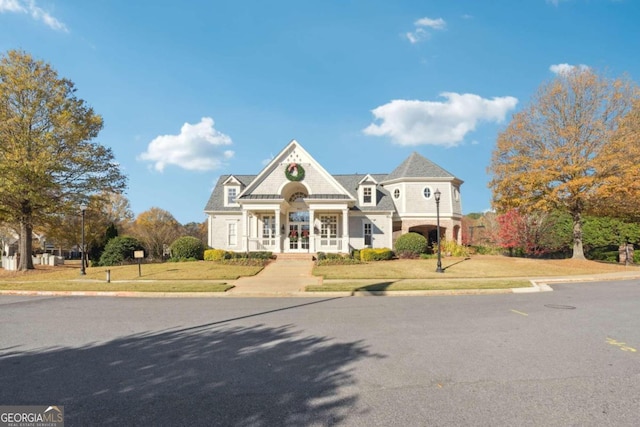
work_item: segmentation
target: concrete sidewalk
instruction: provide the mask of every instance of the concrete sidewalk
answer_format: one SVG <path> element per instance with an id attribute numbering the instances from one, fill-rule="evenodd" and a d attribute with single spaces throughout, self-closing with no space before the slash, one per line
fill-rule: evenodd
<path id="1" fill-rule="evenodd" d="M 254 276 L 247 277 L 243 277 L 233 282 L 234 288 L 226 292 L 229 296 L 297 296 L 302 293 L 307 285 L 316 285 L 322 283 L 322 278 L 311 275 L 314 263 L 310 260 L 297 260 L 287 259 L 285 260 L 277 260 L 268 264 L 260 273 Z"/>

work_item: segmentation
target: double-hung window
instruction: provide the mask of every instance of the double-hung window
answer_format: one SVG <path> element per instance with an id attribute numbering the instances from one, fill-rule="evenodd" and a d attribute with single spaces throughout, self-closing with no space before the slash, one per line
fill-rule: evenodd
<path id="1" fill-rule="evenodd" d="M 365 246 L 371 246 L 372 244 L 372 224 L 366 221 L 363 225 L 364 242 Z"/>
<path id="2" fill-rule="evenodd" d="M 231 188 L 227 188 L 227 205 L 232 205 L 236 204 L 237 190 L 237 188 L 233 187 L 229 187 Z"/>
<path id="3" fill-rule="evenodd" d="M 237 223 L 233 222 L 231 222 L 227 224 L 228 239 L 228 246 L 236 246 L 237 244 Z"/>
<path id="4" fill-rule="evenodd" d="M 363 204 L 371 204 L 372 202 L 372 188 L 370 187 L 364 187 L 363 190 Z"/>

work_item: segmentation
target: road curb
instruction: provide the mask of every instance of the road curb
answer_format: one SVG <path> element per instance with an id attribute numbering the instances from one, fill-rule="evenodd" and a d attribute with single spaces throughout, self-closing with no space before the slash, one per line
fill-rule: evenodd
<path id="1" fill-rule="evenodd" d="M 441 296 L 505 294 L 512 293 L 516 294 L 525 293 L 548 292 L 553 291 L 552 285 L 556 284 L 624 280 L 640 280 L 640 274 L 620 276 L 601 276 L 549 278 L 530 279 L 531 287 L 521 288 L 497 289 L 436 290 L 396 291 L 333 291 L 325 292 L 289 291 L 278 292 L 254 291 L 240 292 L 236 287 L 232 293 L 231 289 L 225 292 L 145 292 L 123 291 L 50 291 L 0 290 L 0 295 L 29 296 L 72 296 L 138 298 L 263 298 L 268 297 L 275 298 L 310 297 L 321 298 L 330 297 L 399 296 Z"/>

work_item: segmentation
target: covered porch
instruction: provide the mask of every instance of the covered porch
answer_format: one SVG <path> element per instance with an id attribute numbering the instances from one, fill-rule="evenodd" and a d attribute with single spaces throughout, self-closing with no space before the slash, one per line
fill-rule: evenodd
<path id="1" fill-rule="evenodd" d="M 320 206 L 308 204 L 304 202 L 298 202 L 294 204 L 284 203 L 276 207 L 270 208 L 266 206 L 258 207 L 248 207 L 242 211 L 247 227 L 245 234 L 245 246 L 248 251 L 270 251 L 276 253 L 309 253 L 324 252 L 347 253 L 349 246 L 349 208 L 345 205 L 339 206 Z"/>

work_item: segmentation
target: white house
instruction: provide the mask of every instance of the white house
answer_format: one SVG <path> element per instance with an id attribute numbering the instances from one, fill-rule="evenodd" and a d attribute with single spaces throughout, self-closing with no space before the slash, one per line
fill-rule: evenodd
<path id="1" fill-rule="evenodd" d="M 389 174 L 365 174 L 331 175 L 296 141 L 292 140 L 258 175 L 222 175 L 213 190 L 205 209 L 208 219 L 208 243 L 210 247 L 241 252 L 249 251 L 296 252 L 301 253 L 334 252 L 349 253 L 352 249 L 392 247 L 397 236 L 411 231 L 421 233 L 432 242 L 436 241 L 436 203 L 434 195 L 437 189 L 441 194 L 439 206 L 441 238 L 460 242 L 462 214 L 460 188 L 462 181 L 414 151 L 405 161 Z"/>

